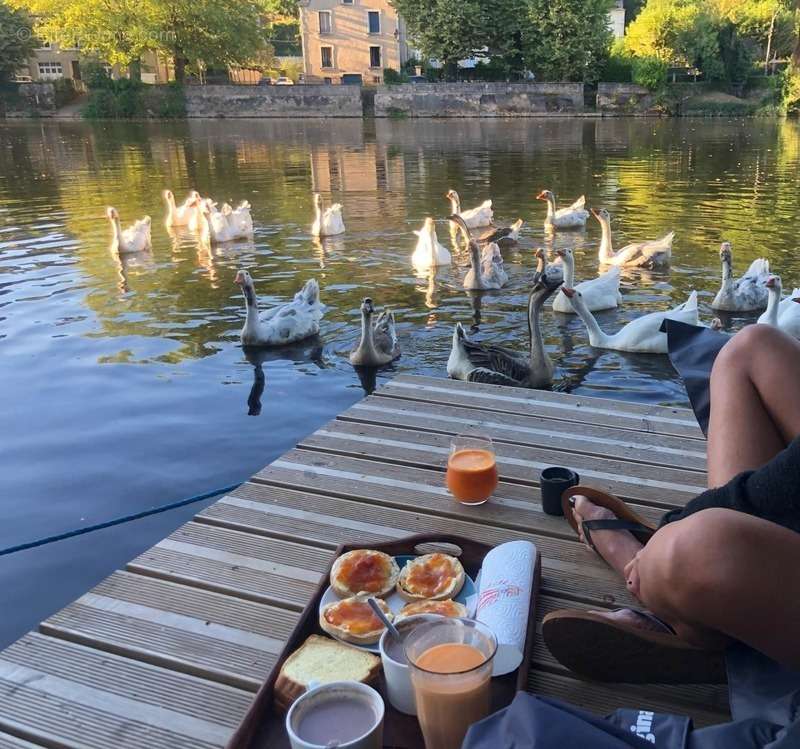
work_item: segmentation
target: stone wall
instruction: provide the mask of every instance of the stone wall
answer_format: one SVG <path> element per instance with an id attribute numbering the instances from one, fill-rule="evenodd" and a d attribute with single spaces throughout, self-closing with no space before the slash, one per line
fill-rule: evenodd
<path id="1" fill-rule="evenodd" d="M 518 117 L 582 113 L 584 108 L 584 85 L 579 83 L 434 83 L 379 86 L 375 96 L 375 117 L 407 116 L 412 117 Z"/>
<path id="2" fill-rule="evenodd" d="M 0 115 L 12 117 L 27 117 L 33 115 L 44 115 L 53 113 L 57 109 L 55 87 L 53 83 L 45 82 L 36 83 L 8 84 L 0 94 Z"/>
<path id="3" fill-rule="evenodd" d="M 653 113 L 654 98 L 652 93 L 647 88 L 631 83 L 598 83 L 597 109 L 600 113 L 625 115 L 648 114 Z"/>
<path id="4" fill-rule="evenodd" d="M 186 86 L 186 99 L 187 117 L 210 118 L 221 117 L 230 118 L 315 117 L 362 117 L 361 89 L 357 86 L 311 85 L 273 86 L 205 85 L 201 86 Z"/>

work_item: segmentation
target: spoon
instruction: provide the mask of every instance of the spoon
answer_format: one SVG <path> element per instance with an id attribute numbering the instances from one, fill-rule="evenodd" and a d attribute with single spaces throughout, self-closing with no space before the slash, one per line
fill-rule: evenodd
<path id="1" fill-rule="evenodd" d="M 389 620 L 375 599 L 371 597 L 368 600 L 368 604 L 376 615 L 382 622 L 385 625 L 392 637 L 399 641 L 401 640 L 401 635 L 397 629 Z"/>

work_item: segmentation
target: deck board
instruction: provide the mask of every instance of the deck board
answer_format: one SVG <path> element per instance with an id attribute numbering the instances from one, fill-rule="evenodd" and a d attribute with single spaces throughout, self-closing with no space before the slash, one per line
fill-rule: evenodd
<path id="1" fill-rule="evenodd" d="M 576 468 L 584 482 L 615 492 L 653 522 L 703 489 L 705 482 L 705 443 L 690 410 L 402 375 L 347 410 L 164 539 L 0 654 L 0 749 L 140 747 L 172 749 L 223 747 L 273 663 L 340 543 L 376 543 L 420 532 L 442 532 L 495 544 L 523 538 L 535 543 L 542 554 L 542 585 L 537 619 L 558 607 L 601 608 L 632 603 L 622 581 L 576 538 L 567 524 L 542 512 L 538 484 L 541 467 L 554 464 Z M 728 720 L 726 687 L 592 684 L 575 679 L 549 654 L 537 626 L 529 690 L 560 698 L 601 714 L 625 706 L 691 715 L 699 726 Z M 492 502 L 468 509 L 454 502 L 443 485 L 443 474 L 451 436 L 473 426 L 491 434 L 497 448 L 501 482 Z"/>

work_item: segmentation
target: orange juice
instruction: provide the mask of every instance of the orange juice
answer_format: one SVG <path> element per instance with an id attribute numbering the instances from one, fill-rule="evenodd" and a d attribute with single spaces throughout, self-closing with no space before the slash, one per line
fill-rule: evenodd
<path id="1" fill-rule="evenodd" d="M 498 476 L 494 453 L 487 450 L 473 448 L 459 449 L 449 456 L 447 471 L 447 487 L 456 499 L 465 504 L 477 504 L 485 502 L 497 488 Z"/>
<path id="2" fill-rule="evenodd" d="M 470 725 L 486 717 L 490 709 L 490 689 L 491 667 L 479 668 L 488 659 L 478 648 L 462 643 L 444 643 L 432 647 L 422 653 L 415 661 L 417 667 L 433 674 L 415 670 L 412 675 L 418 714 L 427 747 L 431 749 L 459 749 Z M 445 679 L 435 674 L 449 675 Z"/>

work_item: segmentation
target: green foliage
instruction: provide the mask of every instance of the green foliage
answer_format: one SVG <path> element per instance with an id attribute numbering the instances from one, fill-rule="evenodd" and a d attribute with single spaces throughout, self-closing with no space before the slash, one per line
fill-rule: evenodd
<path id="1" fill-rule="evenodd" d="M 163 86 L 152 86 L 128 79 L 123 78 L 116 80 L 109 79 L 98 88 L 90 89 L 88 100 L 83 109 L 83 116 L 88 119 L 133 119 L 153 117 L 162 118 L 178 118 L 185 117 L 186 110 L 184 90 L 181 85 L 174 83 Z"/>
<path id="2" fill-rule="evenodd" d="M 784 111 L 788 114 L 796 115 L 800 114 L 800 70 L 789 66 L 782 74 L 782 104 Z"/>
<path id="3" fill-rule="evenodd" d="M 633 81 L 633 70 L 634 58 L 625 51 L 624 45 L 624 41 L 621 39 L 614 42 L 601 74 L 600 79 L 605 82 L 629 83 Z"/>
<path id="4" fill-rule="evenodd" d="M 530 25 L 527 31 L 527 64 L 540 80 L 597 82 L 609 52 L 612 36 L 608 23 L 608 12 L 611 6 L 610 0 L 529 0 L 528 16 Z"/>
<path id="5" fill-rule="evenodd" d="M 383 80 L 386 85 L 395 85 L 407 82 L 408 78 L 407 74 L 398 71 L 392 68 L 383 68 Z"/>
<path id="6" fill-rule="evenodd" d="M 632 72 L 634 82 L 653 91 L 662 91 L 667 82 L 667 77 L 668 67 L 666 61 L 654 56 L 647 57 L 637 57 L 634 59 Z"/>
<path id="7" fill-rule="evenodd" d="M 32 32 L 32 26 L 30 18 L 24 10 L 14 9 L 1 0 L 0 1 L 0 83 L 11 81 L 19 69 L 24 65 L 36 46 Z"/>
<path id="8" fill-rule="evenodd" d="M 82 78 L 87 87 L 90 89 L 111 88 L 112 79 L 103 64 L 94 62 L 83 63 L 81 67 Z"/>
<path id="9" fill-rule="evenodd" d="M 77 92 L 74 84 L 71 79 L 62 78 L 52 81 L 54 88 L 54 98 L 55 106 L 59 108 L 73 101 L 77 96 Z"/>

